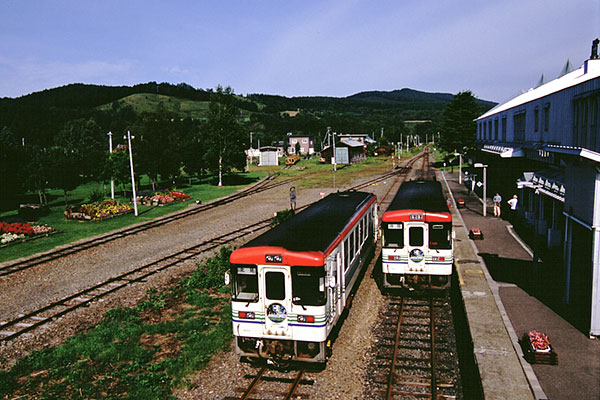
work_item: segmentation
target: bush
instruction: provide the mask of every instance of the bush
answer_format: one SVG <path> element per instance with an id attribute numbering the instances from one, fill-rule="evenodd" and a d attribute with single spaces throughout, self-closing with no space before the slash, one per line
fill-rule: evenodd
<path id="1" fill-rule="evenodd" d="M 89 203 L 97 203 L 102 201 L 103 200 L 105 196 L 103 191 L 99 190 L 93 190 L 90 195 L 90 198 Z"/>
<path id="2" fill-rule="evenodd" d="M 213 289 L 217 290 L 224 286 L 224 278 L 225 272 L 229 270 L 229 257 L 232 251 L 232 248 L 224 245 L 220 250 L 219 254 L 210 258 L 203 264 L 197 263 L 197 270 L 188 278 L 184 284 L 185 287 L 191 289 Z"/>
<path id="3" fill-rule="evenodd" d="M 278 225 L 291 218 L 294 214 L 294 210 L 290 209 L 286 209 L 288 210 L 278 211 L 277 213 L 270 223 L 270 227 L 274 227 Z"/>

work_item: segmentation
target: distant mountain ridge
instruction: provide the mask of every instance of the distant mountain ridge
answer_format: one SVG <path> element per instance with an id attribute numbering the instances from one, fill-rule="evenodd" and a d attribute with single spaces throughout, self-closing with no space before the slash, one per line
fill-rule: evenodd
<path id="1" fill-rule="evenodd" d="M 449 103 L 453 98 L 453 94 L 448 93 L 430 92 L 425 92 L 407 88 L 390 91 L 364 91 L 347 97 L 348 99 L 352 99 L 371 102 L 392 103 L 400 102 L 405 103 Z M 477 99 L 478 102 L 485 105 L 495 105 L 496 103 L 489 101 Z"/>
<path id="2" fill-rule="evenodd" d="M 211 90 L 197 89 L 185 83 L 176 84 L 150 82 L 129 86 L 110 86 L 76 83 L 32 93 L 16 98 L 0 98 L 0 103 L 18 103 L 31 106 L 80 107 L 95 107 L 110 103 L 133 94 L 148 93 L 179 97 L 199 101 L 205 101 L 209 100 Z M 309 96 L 287 97 L 278 95 L 262 94 L 247 94 L 248 98 L 257 100 L 264 99 L 277 100 L 278 103 L 311 103 L 315 101 L 320 102 L 327 99 L 335 101 L 352 101 L 387 104 L 398 103 L 417 103 L 444 104 L 452 101 L 453 93 L 425 92 L 407 88 L 389 91 L 364 91 L 344 97 L 322 96 Z M 482 105 L 493 106 L 497 104 L 486 100 L 476 99 Z"/>

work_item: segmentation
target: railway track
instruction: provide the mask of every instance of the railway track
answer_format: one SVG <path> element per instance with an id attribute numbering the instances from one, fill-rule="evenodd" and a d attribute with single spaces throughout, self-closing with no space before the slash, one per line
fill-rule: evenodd
<path id="1" fill-rule="evenodd" d="M 268 227 L 272 219 L 266 219 L 202 242 L 151 262 L 140 266 L 71 295 L 49 304 L 43 307 L 8 321 L 0 322 L 0 343 L 7 342 L 50 322 L 54 321 L 68 313 L 85 306 L 106 296 L 137 282 L 141 282 L 149 277 L 194 258 L 201 254 Z"/>
<path id="2" fill-rule="evenodd" d="M 209 251 L 248 235 L 255 233 L 268 227 L 272 220 L 266 219 L 240 229 L 229 232 L 217 237 L 209 239 L 188 248 L 175 252 L 116 276 L 51 303 L 45 306 L 7 321 L 0 321 L 0 343 L 7 342 L 40 327 L 58 319 L 71 312 L 88 305 L 108 295 L 165 270 L 178 265 L 197 256 L 203 252 Z M 112 238 L 87 241 L 87 246 L 72 248 L 68 253 L 55 252 L 51 259 L 55 258 L 91 247 L 123 236 L 111 237 Z M 50 260 L 42 257 L 36 258 L 33 263 L 19 266 L 20 269 L 11 269 L 9 274 Z M 272 185 L 263 185 L 259 188 L 254 188 L 253 193 L 289 183 L 289 179 Z M 159 224 L 151 224 L 144 229 L 149 229 L 168 222 L 159 220 Z M 140 231 L 135 229 L 130 229 L 127 234 L 133 234 Z M 177 215 L 177 220 L 191 214 L 187 213 L 183 216 Z M 378 177 L 371 181 L 377 181 L 382 178 Z M 300 210 L 310 205 L 306 205 L 296 210 Z M 239 199 L 244 196 L 234 196 Z M 223 204 L 225 202 L 214 202 Z"/>
<path id="3" fill-rule="evenodd" d="M 19 261 L 6 264 L 0 268 L 0 277 L 5 276 L 69 255 L 101 245 L 108 242 L 155 228 L 217 207 L 254 194 L 258 193 L 284 185 L 288 184 L 293 180 L 289 179 L 278 182 L 271 182 L 277 175 L 273 175 L 255 186 L 210 203 L 202 204 L 197 207 L 192 208 L 157 219 L 143 223 L 127 228 L 65 246 L 59 249 L 53 250 Z"/>
<path id="4" fill-rule="evenodd" d="M 58 319 L 69 313 L 86 306 L 134 283 L 139 282 L 193 258 L 204 252 L 210 251 L 247 235 L 255 233 L 268 227 L 272 220 L 266 219 L 247 226 L 204 241 L 198 244 L 170 254 L 113 277 L 95 285 L 62 298 L 36 310 L 20 315 L 8 321 L 0 321 L 0 344 L 5 343 Z M 35 257 L 30 263 L 14 263 L 4 267 L 0 272 L 0 276 L 12 273 L 70 254 L 128 235 L 158 226 L 187 216 L 209 208 L 204 208 L 178 214 L 172 218 L 151 222 L 129 229 L 124 232 L 117 232 L 64 249 Z M 246 192 L 206 205 L 212 208 L 230 201 L 282 185 L 288 184 L 291 180 L 285 180 L 274 184 L 265 183 Z M 348 190 L 359 190 L 409 170 L 409 167 L 392 171 L 350 188 Z M 421 157 L 417 156 L 410 160 L 408 165 L 412 165 Z M 300 210 L 309 206 L 308 204 L 296 210 Z"/>
<path id="5" fill-rule="evenodd" d="M 462 398 L 457 354 L 456 350 L 450 301 L 446 296 L 436 297 L 430 295 L 423 297 L 391 296 L 386 301 L 385 308 L 381 314 L 382 320 L 380 328 L 376 370 L 370 372 L 375 385 L 374 394 L 386 400 L 413 398 L 450 399 Z"/>
<path id="6" fill-rule="evenodd" d="M 241 393 L 240 397 L 225 397 L 224 400 L 237 400 L 260 399 L 265 400 L 286 399 L 305 399 L 309 396 L 297 392 L 300 387 L 304 385 L 314 385 L 313 379 L 303 379 L 305 372 L 303 368 L 293 371 L 283 371 L 269 368 L 265 365 L 257 370 L 256 374 L 247 375 L 243 378 L 249 381 L 247 385 L 237 388 L 236 391 Z"/>

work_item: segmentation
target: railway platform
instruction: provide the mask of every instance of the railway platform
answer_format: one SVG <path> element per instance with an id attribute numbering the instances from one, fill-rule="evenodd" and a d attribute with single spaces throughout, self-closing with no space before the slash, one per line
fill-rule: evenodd
<path id="1" fill-rule="evenodd" d="M 456 234 L 455 247 L 455 264 L 473 344 L 474 354 L 482 381 L 483 394 L 486 399 L 571 399 L 600 399 L 600 340 L 592 340 L 565 319 L 560 310 L 560 295 L 553 285 L 551 277 L 556 277 L 556 271 L 552 272 L 549 265 L 544 265 L 525 242 L 516 234 L 511 223 L 503 218 L 494 217 L 490 201 L 484 218 L 482 201 L 473 193 L 468 193 L 466 187 L 458 183 L 458 173 L 440 173 L 440 178 L 451 194 L 453 215 Z M 531 330 L 545 333 L 549 338 L 553 349 L 558 357 L 558 364 L 535 363 L 530 364 L 524 355 L 520 340 Z M 481 231 L 480 237 L 468 236 L 476 228 Z M 463 200 L 457 209 L 458 199 Z"/>

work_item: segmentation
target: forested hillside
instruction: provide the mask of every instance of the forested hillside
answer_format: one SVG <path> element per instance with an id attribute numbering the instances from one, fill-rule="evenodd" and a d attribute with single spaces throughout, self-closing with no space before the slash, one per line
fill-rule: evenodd
<path id="1" fill-rule="evenodd" d="M 73 84 L 20 97 L 0 99 L 0 173 L 3 177 L 0 189 L 5 195 L 2 200 L 12 202 L 25 191 L 42 192 L 49 187 L 70 190 L 82 181 L 101 180 L 109 176 L 127 175 L 126 161 L 120 153 L 107 157 L 107 133 L 112 131 L 115 148 L 123 144 L 123 134 L 129 130 L 137 138 L 133 147 L 139 173 L 150 176 L 152 180 L 169 179 L 184 171 L 189 174 L 220 171 L 225 173 L 244 167 L 243 149 L 248 148 L 251 135 L 254 147 L 285 140 L 288 133 L 313 135 L 317 152 L 328 128 L 337 133 L 368 133 L 381 143 L 399 141 L 401 135 L 413 134 L 430 135 L 439 131 L 438 123 L 446 106 L 454 98 L 450 94 L 428 93 L 405 89 L 388 92 L 363 92 L 345 98 L 323 97 L 288 97 L 260 94 L 236 95 L 231 88 L 196 89 L 188 85 L 150 82 L 133 86 L 108 87 L 95 85 Z M 494 104 L 474 99 L 474 106 L 483 112 Z M 408 125 L 404 122 L 415 120 L 430 122 Z M 217 160 L 222 160 L 225 165 L 216 165 Z"/>

